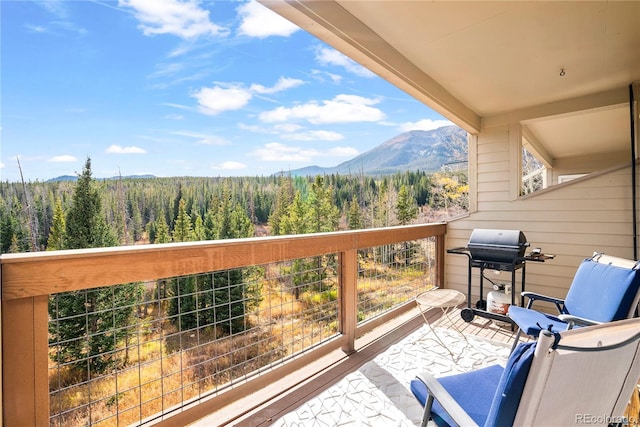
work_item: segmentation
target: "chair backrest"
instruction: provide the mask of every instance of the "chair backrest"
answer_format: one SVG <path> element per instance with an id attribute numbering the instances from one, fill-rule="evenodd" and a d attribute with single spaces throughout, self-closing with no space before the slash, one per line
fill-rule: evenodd
<path id="1" fill-rule="evenodd" d="M 487 418 L 484 425 L 487 426 L 512 426 L 518 408 L 534 357 L 537 341 L 532 342 L 520 343 L 510 355 L 497 387 Z"/>
<path id="2" fill-rule="evenodd" d="M 511 425 L 544 425 L 607 424 L 621 422 L 630 397 L 640 378 L 640 318 L 626 320 L 561 332 L 556 346 L 555 336 L 545 331 L 540 334 L 515 417 Z"/>
<path id="3" fill-rule="evenodd" d="M 586 259 L 581 263 L 575 275 L 571 286 L 565 300 L 565 307 L 569 314 L 601 322 L 607 322 L 624 319 L 632 316 L 637 306 L 640 295 L 640 273 L 637 262 L 610 256 L 596 254 L 593 258 Z"/>

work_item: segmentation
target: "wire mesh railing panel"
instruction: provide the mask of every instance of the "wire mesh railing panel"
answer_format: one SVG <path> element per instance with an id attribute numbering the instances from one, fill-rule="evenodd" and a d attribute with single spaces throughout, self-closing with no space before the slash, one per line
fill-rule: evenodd
<path id="1" fill-rule="evenodd" d="M 49 300 L 49 374 L 50 426 L 90 425 L 111 426 L 143 424 L 188 404 L 222 391 L 232 385 L 260 375 L 262 371 L 333 338 L 338 334 L 340 314 L 336 254 L 238 269 L 170 278 L 154 281 L 55 294 Z"/>
<path id="2" fill-rule="evenodd" d="M 436 282 L 436 245 L 435 238 L 429 238 L 416 241 L 411 241 L 359 250 L 358 255 L 358 283 L 357 287 L 358 301 L 358 321 L 363 322 L 371 319 L 414 298 L 417 294 L 434 286 Z"/>

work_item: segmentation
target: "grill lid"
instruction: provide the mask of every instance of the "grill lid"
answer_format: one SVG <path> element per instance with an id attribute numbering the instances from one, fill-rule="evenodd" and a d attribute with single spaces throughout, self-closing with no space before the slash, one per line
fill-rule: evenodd
<path id="1" fill-rule="evenodd" d="M 518 230 L 474 229 L 471 235 L 467 246 L 472 259 L 497 262 L 504 262 L 511 263 L 517 258 L 524 257 L 525 249 L 529 245 L 523 232 Z"/>

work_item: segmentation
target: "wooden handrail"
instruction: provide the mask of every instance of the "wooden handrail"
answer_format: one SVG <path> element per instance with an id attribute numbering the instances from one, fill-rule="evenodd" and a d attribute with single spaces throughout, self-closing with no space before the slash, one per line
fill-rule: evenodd
<path id="1" fill-rule="evenodd" d="M 51 294 L 133 282 L 146 281 L 278 262 L 327 254 L 338 254 L 341 267 L 339 281 L 343 297 L 340 304 L 340 331 L 342 335 L 337 343 L 347 353 L 355 351 L 354 344 L 358 334 L 368 331 L 372 326 L 359 327 L 357 323 L 357 250 L 432 237 L 436 239 L 436 284 L 442 286 L 445 224 L 438 223 L 377 229 L 290 236 L 226 240 L 33 253 L 7 254 L 0 256 L 0 279 L 2 287 L 2 366 L 3 370 L 2 419 L 5 425 L 28 425 L 47 426 L 49 421 L 48 346 L 48 299 Z M 223 403 L 236 399 L 269 380 L 268 376 L 236 387 L 218 397 L 179 414 L 180 420 L 191 420 Z M 321 346 L 275 374 L 280 375 L 294 369 L 328 350 Z M 407 308 L 401 308 L 383 316 L 370 323 L 383 322 Z M 175 421 L 168 417 L 167 426 Z"/>
<path id="2" fill-rule="evenodd" d="M 300 235 L 134 246 L 12 254 L 1 255 L 2 301 L 119 284 L 151 280 L 250 266 L 365 248 L 444 235 L 446 224 L 439 223 L 386 228 Z"/>

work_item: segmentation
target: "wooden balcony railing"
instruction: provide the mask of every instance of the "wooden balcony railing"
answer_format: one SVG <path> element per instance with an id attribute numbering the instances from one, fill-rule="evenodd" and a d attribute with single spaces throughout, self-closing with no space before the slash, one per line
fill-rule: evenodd
<path id="1" fill-rule="evenodd" d="M 183 402 L 178 410 L 164 408 L 159 417 L 141 417 L 136 423 L 185 424 L 221 407 L 258 388 L 338 348 L 346 352 L 354 352 L 356 338 L 384 322 L 413 307 L 409 299 L 391 309 L 384 309 L 372 316 L 363 315 L 359 293 L 361 276 L 359 256 L 363 250 L 408 242 L 429 240 L 434 249 L 430 285 L 442 285 L 446 224 L 427 224 L 379 229 L 291 236 L 106 248 L 2 255 L 0 259 L 2 292 L 2 420 L 6 426 L 36 426 L 59 425 L 52 421 L 50 411 L 50 365 L 49 303 L 53 294 L 138 282 L 148 283 L 169 278 L 266 265 L 331 254 L 335 255 L 339 297 L 336 302 L 337 318 L 337 336 L 307 349 L 289 360 L 256 376 L 244 375 L 250 379 L 187 405 Z M 119 417 L 97 424 L 104 425 L 119 425 Z"/>

